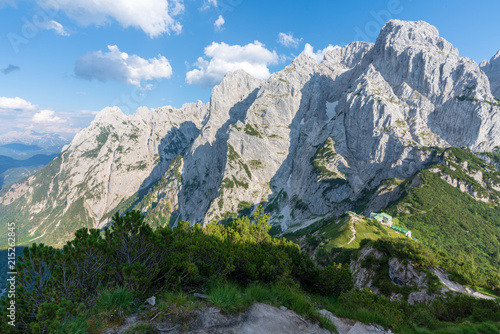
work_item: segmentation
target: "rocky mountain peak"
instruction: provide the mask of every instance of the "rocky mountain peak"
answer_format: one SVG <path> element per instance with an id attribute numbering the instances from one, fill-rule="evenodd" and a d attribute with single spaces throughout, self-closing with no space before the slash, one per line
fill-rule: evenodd
<path id="1" fill-rule="evenodd" d="M 481 62 L 480 66 L 483 71 L 487 76 L 490 82 L 491 91 L 494 96 L 498 99 L 500 99 L 500 49 L 489 61 L 485 60 Z"/>
<path id="2" fill-rule="evenodd" d="M 304 52 L 302 52 L 298 57 L 294 59 L 288 67 L 295 70 L 300 71 L 307 72 L 311 72 L 318 66 L 318 62 L 315 59 L 308 55 Z"/>
<path id="3" fill-rule="evenodd" d="M 439 36 L 439 32 L 437 28 L 424 21 L 412 21 L 390 20 L 383 27 L 376 41 L 376 48 L 380 49 L 389 47 L 396 51 L 401 52 L 408 48 L 423 50 L 435 50 L 439 52 L 448 53 L 458 56 L 458 50 L 443 38 Z"/>
<path id="4" fill-rule="evenodd" d="M 118 121 L 121 121 L 126 119 L 127 117 L 121 110 L 120 108 L 115 106 L 116 107 L 107 107 L 101 110 L 96 116 L 93 122 L 97 123 L 101 123 L 114 124 Z"/>
<path id="5" fill-rule="evenodd" d="M 150 120 L 153 118 L 153 111 L 146 107 L 144 106 L 140 106 L 142 107 L 137 108 L 136 112 L 132 115 L 132 119 L 137 120 L 149 121 Z M 119 117 L 118 114 L 117 117 Z"/>
<path id="6" fill-rule="evenodd" d="M 500 58 L 500 48 L 494 56 L 493 56 L 491 60 L 496 60 Z"/>
<path id="7" fill-rule="evenodd" d="M 498 62 L 500 63 L 500 50 L 498 50 L 496 54 L 493 56 L 492 56 L 490 60 L 486 60 L 486 59 L 481 62 L 479 66 L 482 68 L 485 67 L 489 66 Z"/>
<path id="8" fill-rule="evenodd" d="M 217 108 L 218 102 L 223 102 L 226 104 L 231 105 L 245 98 L 252 91 L 259 87 L 262 81 L 252 76 L 244 70 L 238 70 L 234 72 L 228 72 L 224 77 L 220 84 L 213 88 L 211 96 L 211 109 Z M 219 101 L 220 96 L 225 96 L 224 101 Z"/>
<path id="9" fill-rule="evenodd" d="M 324 63 L 340 63 L 348 68 L 352 68 L 354 65 L 358 64 L 368 51 L 370 51 L 375 44 L 361 41 L 356 42 L 352 42 L 341 48 L 336 48 L 327 52 L 324 58 Z"/>

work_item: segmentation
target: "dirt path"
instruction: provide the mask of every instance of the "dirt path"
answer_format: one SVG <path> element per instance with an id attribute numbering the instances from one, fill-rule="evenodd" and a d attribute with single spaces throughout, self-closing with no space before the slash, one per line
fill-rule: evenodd
<path id="1" fill-rule="evenodd" d="M 351 227 L 350 227 L 353 234 L 353 237 L 351 239 L 345 246 L 349 245 L 350 243 L 356 239 L 357 233 L 354 226 L 355 222 L 355 218 L 352 218 L 351 221 L 352 222 Z"/>
<path id="2" fill-rule="evenodd" d="M 356 239 L 357 233 L 354 226 L 356 218 L 355 218 L 351 216 L 351 220 L 350 221 L 351 225 L 350 228 L 353 234 L 353 237 L 345 244 L 338 247 L 344 247 L 348 245 Z"/>

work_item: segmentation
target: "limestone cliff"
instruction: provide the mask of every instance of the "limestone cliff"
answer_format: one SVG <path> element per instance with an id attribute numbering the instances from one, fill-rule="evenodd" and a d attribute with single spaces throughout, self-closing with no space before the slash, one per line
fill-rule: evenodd
<path id="1" fill-rule="evenodd" d="M 500 103 L 494 97 L 498 81 L 497 57 L 480 67 L 472 60 L 459 56 L 458 50 L 440 36 L 436 28 L 426 23 L 392 20 L 385 25 L 375 43 L 355 42 L 328 52 L 321 63 L 303 54 L 266 80 L 255 79 L 243 71 L 228 73 L 219 85 L 214 87 L 209 104 L 187 104 L 179 109 L 165 107 L 153 110 L 141 107 L 134 115 L 126 116 L 117 108 L 107 108 L 100 112 L 90 127 L 80 132 L 53 162 L 33 176 L 4 190 L 0 195 L 0 221 L 18 219 L 25 234 L 21 241 L 30 242 L 37 238 L 53 244 L 64 243 L 78 227 L 103 227 L 114 210 L 141 209 L 151 223 L 175 224 L 182 219 L 195 223 L 234 217 L 238 211 L 250 211 L 255 205 L 264 204 L 274 223 L 285 229 L 318 216 L 339 214 L 355 207 L 356 201 L 384 180 L 394 178 L 405 179 L 423 169 L 434 158 L 421 147 L 468 147 L 475 152 L 490 152 L 500 145 Z"/>

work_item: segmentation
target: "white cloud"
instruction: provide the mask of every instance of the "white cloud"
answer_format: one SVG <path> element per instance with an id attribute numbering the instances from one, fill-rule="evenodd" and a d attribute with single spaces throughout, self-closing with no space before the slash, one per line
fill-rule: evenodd
<path id="1" fill-rule="evenodd" d="M 337 49 L 341 48 L 339 46 L 335 46 L 329 45 L 325 48 L 323 50 L 319 50 L 315 53 L 313 47 L 308 43 L 306 43 L 303 53 L 310 57 L 314 59 L 319 63 L 322 61 L 326 53 L 331 50 Z"/>
<path id="2" fill-rule="evenodd" d="M 163 34 L 178 33 L 182 30 L 182 26 L 178 21 L 176 17 L 184 11 L 184 0 L 100 0 L 96 1 L 80 0 L 37 0 L 40 4 L 46 7 L 65 12 L 67 16 L 75 20 L 80 24 L 85 26 L 92 25 L 101 26 L 107 24 L 112 20 L 119 22 L 124 27 L 133 27 L 141 29 L 152 38 Z"/>
<path id="3" fill-rule="evenodd" d="M 54 30 L 58 35 L 63 36 L 68 36 L 70 35 L 64 27 L 63 25 L 56 21 L 52 20 L 48 22 L 47 23 L 44 28 L 48 30 Z"/>
<path id="4" fill-rule="evenodd" d="M 293 37 L 293 33 L 288 33 L 288 34 L 280 32 L 278 36 L 278 43 L 279 43 L 286 47 L 292 47 L 296 48 L 299 44 L 301 42 L 302 38 L 295 38 Z"/>
<path id="5" fill-rule="evenodd" d="M 0 97 L 0 109 L 5 110 L 35 110 L 36 106 L 29 102 L 23 99 L 18 97 L 12 98 L 4 97 Z"/>
<path id="6" fill-rule="evenodd" d="M 18 97 L 14 98 L 0 97 L 0 118 L 3 122 L 0 122 L 0 134 L 5 134 L 11 133 L 13 135 L 5 137 L 0 135 L 0 141 L 5 140 L 11 137 L 20 138 L 26 138 L 31 131 L 46 133 L 63 135 L 70 138 L 84 127 L 87 127 L 94 118 L 97 112 L 84 110 L 80 111 L 66 112 L 57 112 L 47 109 L 41 109 L 32 103 Z"/>
<path id="7" fill-rule="evenodd" d="M 206 10 L 212 7 L 217 7 L 218 3 L 218 1 L 216 0 L 205 0 L 204 5 L 199 9 L 203 10 Z"/>
<path id="8" fill-rule="evenodd" d="M 241 69 L 255 77 L 260 79 L 264 79 L 270 76 L 268 65 L 277 63 L 279 58 L 275 51 L 271 52 L 260 42 L 256 41 L 245 46 L 235 45 L 230 45 L 223 43 L 218 43 L 214 42 L 205 48 L 204 52 L 206 57 L 211 58 L 209 62 L 200 56 L 195 64 L 198 68 L 186 73 L 186 82 L 189 84 L 198 84 L 204 86 L 211 86 L 219 83 L 227 72 Z"/>
<path id="9" fill-rule="evenodd" d="M 51 110 L 46 109 L 34 114 L 32 118 L 32 121 L 36 123 L 65 123 L 66 121 L 55 115 L 55 112 Z"/>
<path id="10" fill-rule="evenodd" d="M 220 31 L 220 30 L 224 29 L 221 27 L 224 25 L 225 21 L 222 15 L 219 15 L 218 19 L 215 21 L 214 25 L 215 29 Z"/>
<path id="11" fill-rule="evenodd" d="M 129 55 L 125 52 L 121 52 L 116 45 L 108 45 L 109 52 L 104 53 L 100 51 L 89 53 L 82 56 L 78 59 L 75 65 L 75 74 L 79 77 L 90 80 L 95 79 L 102 81 L 112 80 L 134 85 L 140 87 L 143 80 L 151 80 L 159 78 L 169 78 L 172 74 L 172 69 L 170 63 L 165 57 L 160 55 L 156 58 L 152 58 L 147 60 L 135 55 Z"/>

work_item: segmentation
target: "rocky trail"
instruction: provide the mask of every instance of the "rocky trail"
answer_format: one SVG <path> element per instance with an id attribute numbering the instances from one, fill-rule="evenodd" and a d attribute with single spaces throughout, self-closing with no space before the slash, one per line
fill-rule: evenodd
<path id="1" fill-rule="evenodd" d="M 178 313 L 172 312 L 170 317 L 158 317 L 159 314 L 155 306 L 151 306 L 147 309 L 127 317 L 119 327 L 105 329 L 101 333 L 110 334 L 133 333 L 140 328 L 149 327 L 148 333 L 169 333 L 178 334 L 182 333 L 199 334 L 217 333 L 224 334 L 234 333 L 245 334 L 322 334 L 333 333 L 317 324 L 305 319 L 293 311 L 283 306 L 277 307 L 260 303 L 256 303 L 246 311 L 240 314 L 229 314 L 216 307 L 207 304 L 202 307 L 189 311 L 184 310 Z M 366 324 L 352 320 L 339 318 L 326 310 L 320 310 L 319 313 L 333 322 L 339 334 L 365 334 L 377 333 L 382 334 L 391 332 L 378 325 Z M 146 314 L 157 314 L 154 318 L 146 317 Z"/>
<path id="2" fill-rule="evenodd" d="M 449 274 L 443 270 L 434 268 L 431 268 L 431 272 L 432 272 L 438 277 L 445 287 L 452 291 L 458 292 L 477 298 L 481 299 L 494 300 L 495 298 L 476 291 L 468 287 L 462 285 L 456 282 L 451 281 L 449 278 Z"/>
<path id="3" fill-rule="evenodd" d="M 340 246 L 343 247 L 344 247 L 348 245 L 354 241 L 356 239 L 357 233 L 354 225 L 357 220 L 357 218 L 351 218 L 350 222 L 351 224 L 350 228 L 353 234 L 352 238 L 344 245 Z"/>

